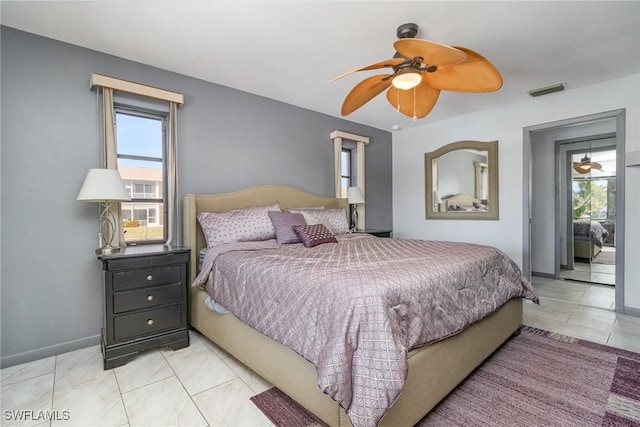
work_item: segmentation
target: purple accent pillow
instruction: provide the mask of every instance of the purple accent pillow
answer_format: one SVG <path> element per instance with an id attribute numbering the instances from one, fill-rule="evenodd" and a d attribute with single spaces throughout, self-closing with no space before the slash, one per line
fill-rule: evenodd
<path id="1" fill-rule="evenodd" d="M 349 226 L 346 215 L 345 209 L 288 209 L 287 212 L 300 213 L 303 215 L 307 225 L 318 224 L 323 224 L 334 235 L 349 233 Z"/>
<path id="2" fill-rule="evenodd" d="M 279 244 L 301 243 L 300 239 L 293 229 L 293 226 L 304 226 L 306 223 L 302 214 L 276 211 L 270 211 L 268 214 L 274 226 L 277 240 Z"/>
<path id="3" fill-rule="evenodd" d="M 337 239 L 334 236 L 323 224 L 313 224 L 315 225 L 293 226 L 293 229 L 303 243 L 305 247 L 312 247 L 326 243 L 338 243 Z"/>

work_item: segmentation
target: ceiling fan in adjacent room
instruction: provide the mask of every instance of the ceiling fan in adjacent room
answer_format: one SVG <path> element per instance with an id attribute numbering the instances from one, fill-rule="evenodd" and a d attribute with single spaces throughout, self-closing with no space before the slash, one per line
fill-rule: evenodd
<path id="1" fill-rule="evenodd" d="M 589 156 L 585 152 L 585 155 L 580 162 L 573 162 L 573 169 L 577 172 L 581 174 L 585 174 L 589 173 L 593 170 L 598 170 L 602 171 L 602 165 L 596 161 L 592 162 Z"/>
<path id="2" fill-rule="evenodd" d="M 442 90 L 464 92 L 490 92 L 502 88 L 502 78 L 499 72 L 486 58 L 467 48 L 449 46 L 428 40 L 416 39 L 418 25 L 411 23 L 400 25 L 397 30 L 398 40 L 394 42 L 394 47 L 397 52 L 392 58 L 349 71 L 334 77 L 332 81 L 342 78 L 354 72 L 386 68 L 390 68 L 390 74 L 379 74 L 366 78 L 355 86 L 347 96 L 342 106 L 341 115 L 347 116 L 388 88 L 387 99 L 392 106 L 402 113 L 416 120 L 425 117 L 433 108 Z"/>

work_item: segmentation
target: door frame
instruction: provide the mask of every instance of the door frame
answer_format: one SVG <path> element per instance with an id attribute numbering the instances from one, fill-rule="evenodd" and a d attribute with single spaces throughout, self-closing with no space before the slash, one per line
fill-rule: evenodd
<path id="1" fill-rule="evenodd" d="M 522 203 L 523 221 L 523 271 L 526 277 L 531 279 L 531 202 L 532 168 L 532 150 L 531 145 L 533 133 L 558 128 L 583 124 L 591 122 L 615 118 L 616 131 L 616 234 L 619 238 L 616 243 L 615 311 L 619 313 L 625 314 L 624 295 L 624 259 L 625 235 L 624 231 L 625 221 L 625 146 L 626 136 L 625 132 L 626 114 L 626 108 L 599 113 L 530 126 L 523 128 L 523 199 Z"/>

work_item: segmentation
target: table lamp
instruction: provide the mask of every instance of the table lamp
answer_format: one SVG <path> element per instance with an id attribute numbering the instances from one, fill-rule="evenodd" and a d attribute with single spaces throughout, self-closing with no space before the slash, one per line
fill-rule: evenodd
<path id="1" fill-rule="evenodd" d="M 116 229 L 115 218 L 110 209 L 114 202 L 129 201 L 131 200 L 128 192 L 124 185 L 121 177 L 118 171 L 114 169 L 108 169 L 96 168 L 89 170 L 83 184 L 77 197 L 77 201 L 92 202 L 99 203 L 100 216 L 99 241 L 100 247 L 96 249 L 96 254 L 108 254 L 117 252 L 121 249 L 112 245 Z"/>
<path id="2" fill-rule="evenodd" d="M 351 229 L 357 231 L 358 218 L 357 205 L 360 204 L 364 204 L 365 202 L 363 195 L 358 187 L 348 187 L 347 193 L 348 203 L 353 206 L 352 210 L 351 225 Z"/>

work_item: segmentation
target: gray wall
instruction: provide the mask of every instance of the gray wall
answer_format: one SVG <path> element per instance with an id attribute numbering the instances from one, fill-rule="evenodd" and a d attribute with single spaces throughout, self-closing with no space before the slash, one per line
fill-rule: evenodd
<path id="1" fill-rule="evenodd" d="M 97 206 L 75 200 L 87 170 L 98 165 L 95 91 L 88 90 L 90 73 L 95 72 L 181 92 L 185 95 L 185 105 L 179 109 L 179 194 L 229 191 L 257 184 L 288 184 L 319 195 L 333 196 L 333 146 L 328 134 L 335 129 L 370 137 L 366 155 L 367 199 L 367 226 L 373 228 L 392 228 L 392 138 L 391 133 L 213 84 L 8 28 L 2 26 L 1 41 L 1 250 L 1 345 L 2 367 L 98 343 L 102 319 L 101 268 L 92 251 L 97 245 Z"/>

